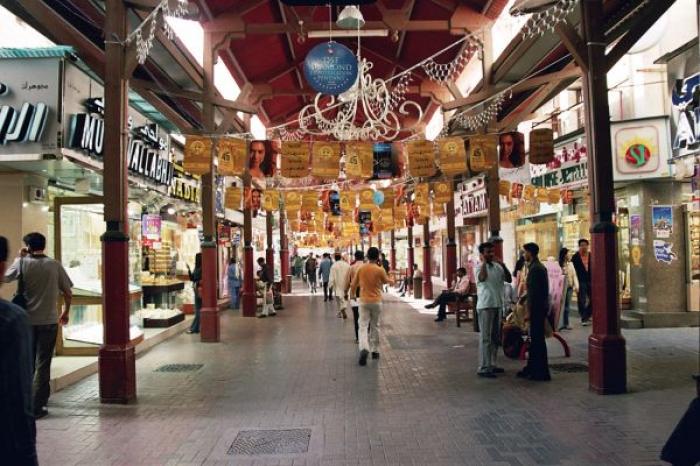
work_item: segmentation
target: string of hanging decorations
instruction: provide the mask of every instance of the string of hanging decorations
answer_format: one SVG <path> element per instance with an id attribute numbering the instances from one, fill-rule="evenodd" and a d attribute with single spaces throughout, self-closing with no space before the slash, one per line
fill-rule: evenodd
<path id="1" fill-rule="evenodd" d="M 173 40 L 175 33 L 165 17 L 180 18 L 184 17 L 188 10 L 188 0 L 162 0 L 137 27 L 126 37 L 125 44 L 129 45 L 135 42 L 136 46 L 136 54 L 138 62 L 142 65 L 146 61 L 154 44 L 155 36 L 159 26 L 163 29 L 168 39 Z M 175 1 L 175 7 L 170 7 L 171 1 Z"/>
<path id="2" fill-rule="evenodd" d="M 434 58 L 429 58 L 420 65 L 430 79 L 441 84 L 454 80 L 459 72 L 462 71 L 473 56 L 481 50 L 483 46 L 480 40 L 475 37 L 469 37 L 466 41 L 465 45 L 457 57 L 448 63 L 441 64 L 436 62 Z"/>
<path id="3" fill-rule="evenodd" d="M 558 24 L 564 22 L 566 18 L 573 10 L 577 4 L 579 0 L 558 0 L 556 3 L 542 11 L 532 14 L 523 27 L 521 33 L 524 40 L 541 36 L 546 32 L 553 32 Z M 526 13 L 515 8 L 511 12 L 512 15 L 516 16 L 525 14 Z"/>

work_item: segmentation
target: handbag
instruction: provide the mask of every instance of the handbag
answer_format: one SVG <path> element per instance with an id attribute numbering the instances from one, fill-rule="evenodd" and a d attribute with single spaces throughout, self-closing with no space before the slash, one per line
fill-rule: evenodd
<path id="1" fill-rule="evenodd" d="M 16 292 L 11 301 L 14 304 L 26 310 L 27 306 L 27 300 L 25 294 L 25 286 L 24 279 L 22 271 L 23 259 L 20 259 L 18 279 L 18 284 Z"/>

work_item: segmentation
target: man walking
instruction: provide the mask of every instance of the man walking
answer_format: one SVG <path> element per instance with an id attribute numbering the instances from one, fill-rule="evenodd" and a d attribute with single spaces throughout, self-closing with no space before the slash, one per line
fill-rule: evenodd
<path id="1" fill-rule="evenodd" d="M 72 296 L 71 289 L 73 284 L 61 264 L 45 255 L 46 238 L 40 233 L 34 232 L 26 235 L 23 240 L 26 246 L 20 252 L 20 256 L 5 273 L 5 282 L 19 280 L 26 300 L 26 311 L 32 326 L 33 342 L 34 373 L 33 388 L 33 403 L 34 415 L 38 419 L 49 414 L 46 407 L 50 393 L 50 368 L 57 336 L 58 321 L 65 326 L 68 322 Z M 56 307 L 59 294 L 62 294 L 65 305 L 62 314 L 57 318 Z"/>
<path id="2" fill-rule="evenodd" d="M 355 338 L 355 342 L 359 343 L 359 305 L 358 301 L 359 295 L 359 287 L 351 288 L 351 284 L 359 269 L 364 263 L 364 252 L 358 249 L 354 254 L 355 261 L 351 265 L 348 274 L 345 291 L 345 298 L 349 300 L 353 314 Z"/>
<path id="3" fill-rule="evenodd" d="M 479 251 L 481 258 L 481 263 L 476 269 L 477 281 L 477 312 L 481 337 L 479 348 L 479 366 L 477 374 L 482 377 L 495 378 L 497 373 L 504 373 L 503 369 L 496 366 L 501 309 L 503 305 L 504 287 L 504 282 L 511 282 L 510 275 L 502 264 L 495 257 L 495 249 L 493 243 L 486 242 L 479 245 Z"/>
<path id="4" fill-rule="evenodd" d="M 382 305 L 382 289 L 384 284 L 393 284 L 393 280 L 389 277 L 384 269 L 378 264 L 379 256 L 379 250 L 375 247 L 370 247 L 367 253 L 368 262 L 359 267 L 353 277 L 350 288 L 355 290 L 359 285 L 360 291 L 359 322 L 359 346 L 360 352 L 359 365 L 365 366 L 370 351 L 374 360 L 379 358 L 378 346 L 379 340 L 378 326 Z"/>
<path id="5" fill-rule="evenodd" d="M 527 378 L 531 380 L 544 381 L 551 380 L 548 364 L 547 349 L 545 339 L 545 322 L 549 308 L 549 289 L 547 268 L 538 260 L 539 248 L 536 243 L 528 243 L 523 246 L 525 259 L 528 264 L 527 285 L 527 304 L 529 309 L 530 323 L 530 343 L 528 351 L 528 362 L 525 368 L 517 373 L 518 377 Z"/>
<path id="6" fill-rule="evenodd" d="M 586 239 L 580 239 L 578 243 L 579 249 L 577 253 L 572 257 L 572 261 L 576 274 L 578 282 L 578 288 L 575 290 L 577 295 L 578 305 L 582 326 L 586 326 L 590 325 L 591 311 L 591 282 L 590 265 L 591 255 L 589 252 L 589 241 Z"/>
<path id="7" fill-rule="evenodd" d="M 323 259 L 319 265 L 319 276 L 322 282 L 324 295 L 324 302 L 331 301 L 332 293 L 331 289 L 329 291 L 330 272 L 332 265 L 330 254 L 324 252 Z"/>
<path id="8" fill-rule="evenodd" d="M 313 252 L 306 261 L 305 264 L 305 271 L 307 278 L 309 287 L 312 294 L 316 294 L 316 271 L 317 265 L 315 257 L 314 257 Z"/>
<path id="9" fill-rule="evenodd" d="M 467 272 L 465 268 L 461 267 L 456 271 L 457 281 L 454 287 L 443 291 L 433 302 L 423 306 L 427 309 L 438 307 L 436 322 L 442 321 L 446 319 L 446 307 L 451 302 L 455 302 L 465 297 L 469 289 L 469 281 L 466 276 Z"/>
<path id="10" fill-rule="evenodd" d="M 347 309 L 347 301 L 345 292 L 348 282 L 349 271 L 351 266 L 343 259 L 340 253 L 335 253 L 335 261 L 331 267 L 330 272 L 330 280 L 328 285 L 330 289 L 335 291 L 335 297 L 338 308 L 337 317 L 345 319 L 347 318 L 346 307 Z"/>
<path id="11" fill-rule="evenodd" d="M 32 378 L 33 372 L 31 327 L 26 312 L 18 306 L 0 298 L 0 380 L 4 381 L 0 385 L 0 421 L 0 453 L 5 464 L 34 466 L 38 464 L 36 449 L 36 434 L 34 414 L 32 406 Z M 0 276 L 4 275 L 9 248 L 7 239 L 0 236 Z"/>

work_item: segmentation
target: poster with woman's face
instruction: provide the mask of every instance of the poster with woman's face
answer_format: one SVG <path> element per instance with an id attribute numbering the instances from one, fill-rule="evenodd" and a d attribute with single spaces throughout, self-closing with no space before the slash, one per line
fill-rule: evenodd
<path id="1" fill-rule="evenodd" d="M 251 209 L 254 213 L 261 209 L 262 201 L 262 192 L 260 189 L 252 188 L 245 188 L 245 206 L 247 209 Z"/>
<path id="2" fill-rule="evenodd" d="M 524 140 L 523 134 L 518 132 L 502 133 L 499 138 L 499 163 L 502 168 L 517 168 L 522 167 L 525 163 L 526 159 Z"/>
<path id="3" fill-rule="evenodd" d="M 267 177 L 273 177 L 275 172 L 276 165 L 275 154 L 272 143 L 271 141 L 253 140 L 250 145 L 248 162 L 249 172 L 253 179 L 263 179 Z"/>

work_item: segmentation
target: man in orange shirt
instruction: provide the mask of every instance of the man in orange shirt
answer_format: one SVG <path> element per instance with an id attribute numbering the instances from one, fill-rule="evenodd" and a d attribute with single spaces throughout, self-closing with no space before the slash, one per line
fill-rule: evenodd
<path id="1" fill-rule="evenodd" d="M 384 284 L 393 284 L 393 280 L 388 276 L 386 272 L 378 263 L 380 253 L 376 247 L 370 247 L 367 253 L 368 262 L 362 265 L 353 276 L 349 289 L 355 290 L 359 285 L 360 291 L 359 322 L 359 343 L 360 353 L 359 364 L 365 367 L 370 350 L 374 359 L 379 359 L 378 344 L 379 340 L 378 327 L 379 319 L 382 307 L 382 290 Z"/>

